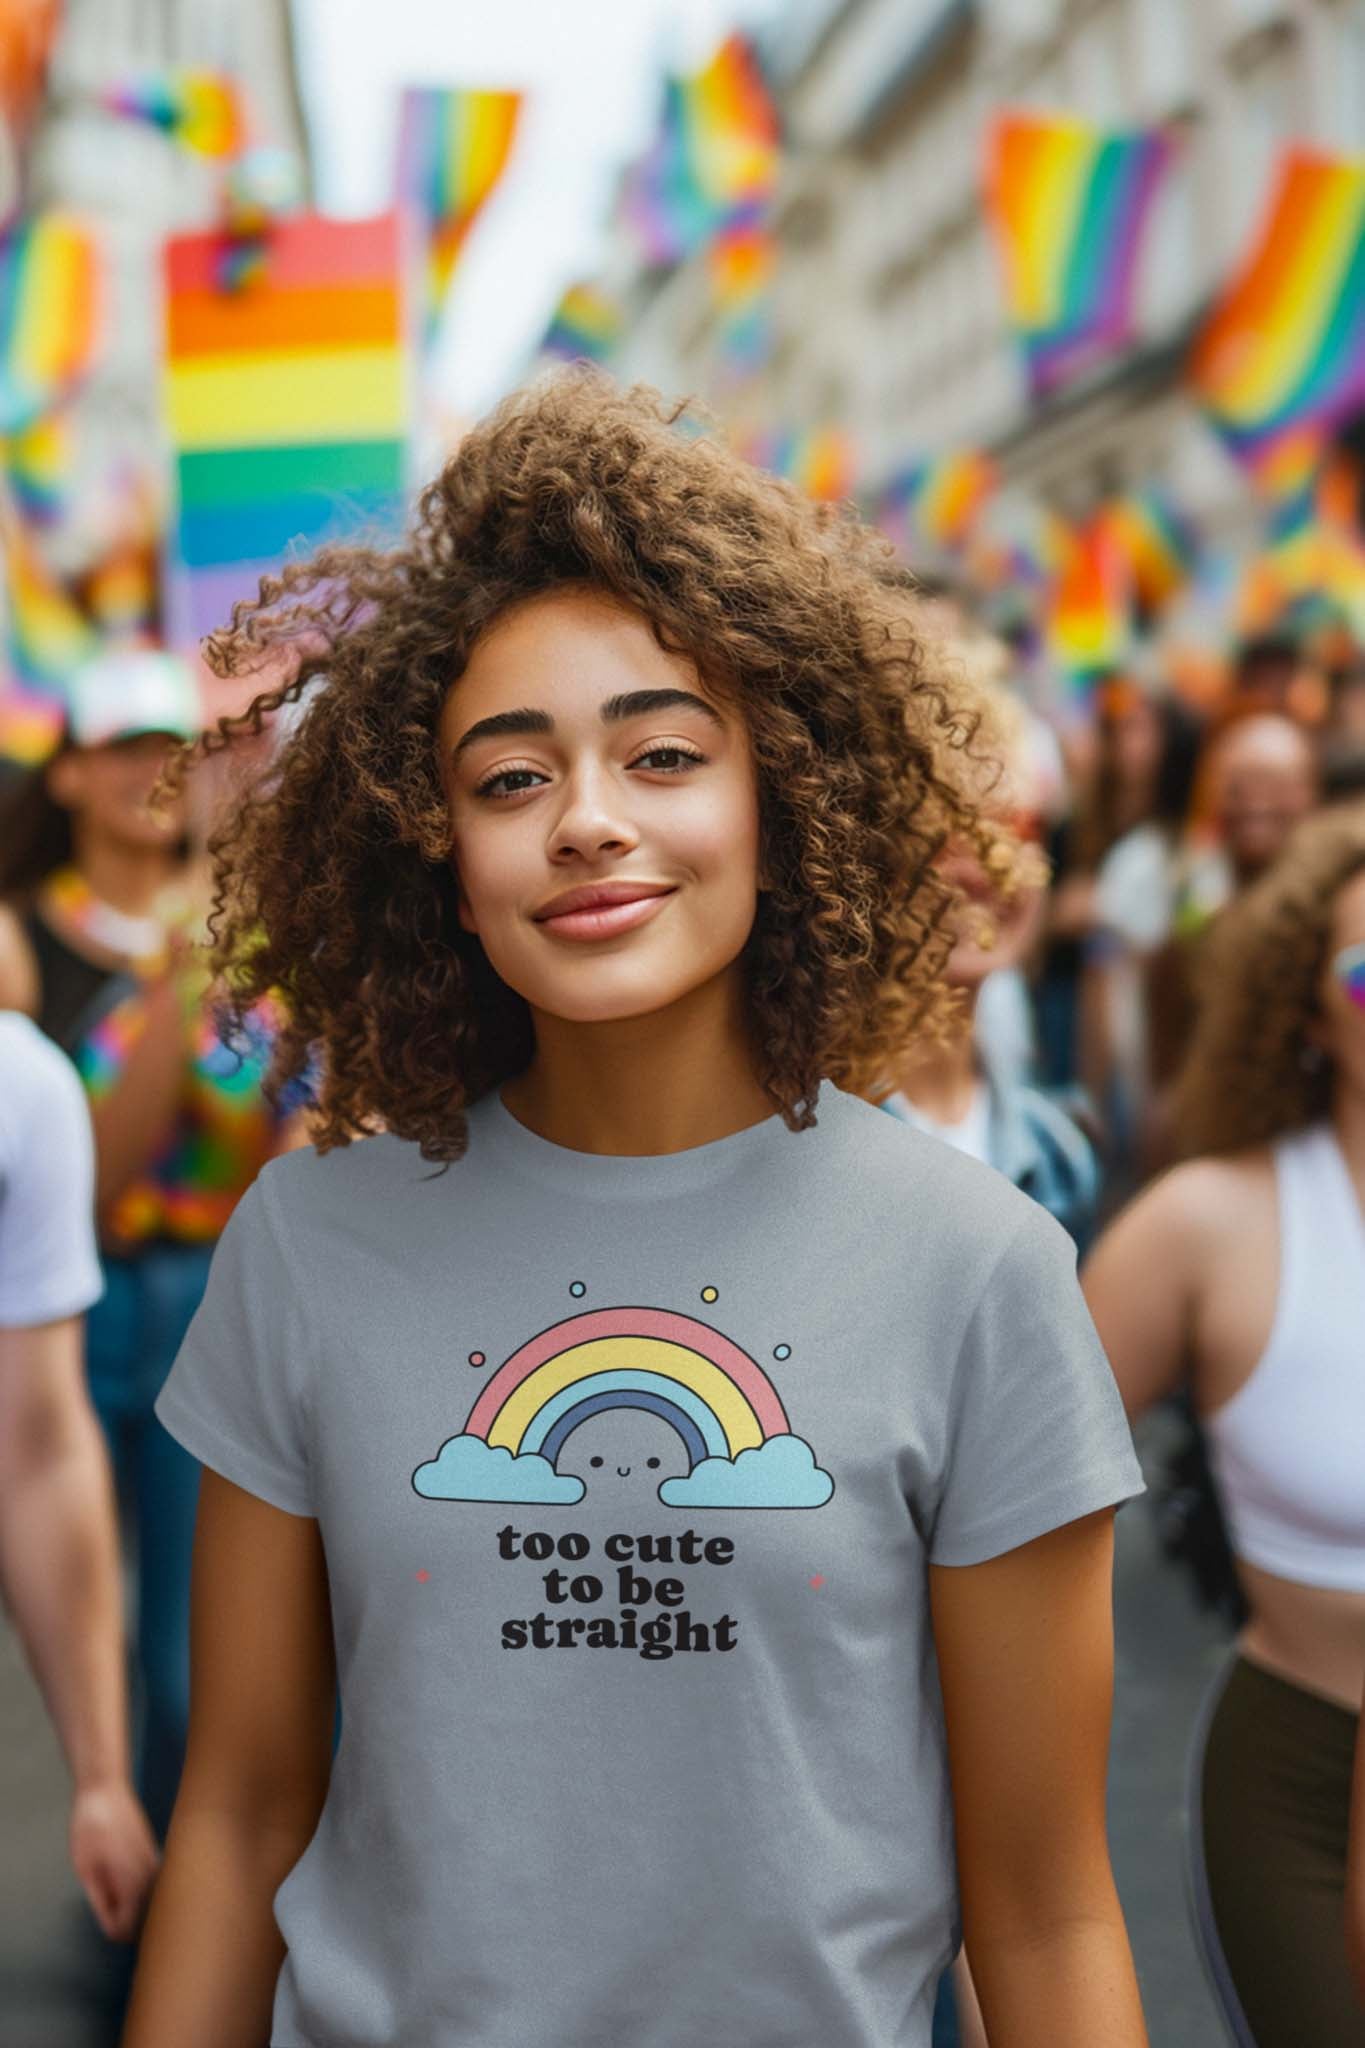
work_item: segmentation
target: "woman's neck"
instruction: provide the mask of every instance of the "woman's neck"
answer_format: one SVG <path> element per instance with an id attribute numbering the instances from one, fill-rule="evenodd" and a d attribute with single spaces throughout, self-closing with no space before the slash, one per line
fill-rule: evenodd
<path id="1" fill-rule="evenodd" d="M 181 864 L 175 848 L 159 846 L 141 847 L 124 844 L 82 826 L 78 821 L 73 837 L 73 863 L 96 896 L 128 916 L 144 916 L 151 912 L 159 895 L 175 877 Z"/>
<path id="2" fill-rule="evenodd" d="M 685 1150 L 723 1138 L 775 1114 L 776 1106 L 757 1079 L 749 1043 L 743 991 L 737 978 L 721 978 L 658 1012 L 586 1025 L 536 1013 L 536 1051 L 530 1066 L 501 1089 L 506 1108 L 538 1135 L 574 1150 L 606 1155 L 657 1155 Z"/>

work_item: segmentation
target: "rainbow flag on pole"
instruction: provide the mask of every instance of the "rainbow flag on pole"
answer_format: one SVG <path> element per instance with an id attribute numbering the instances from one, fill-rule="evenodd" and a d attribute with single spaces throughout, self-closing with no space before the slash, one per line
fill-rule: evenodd
<path id="1" fill-rule="evenodd" d="M 1270 496 L 1281 497 L 1302 489 L 1310 480 L 1338 426 L 1365 405 L 1365 156 L 1337 157 L 1295 147 L 1286 156 L 1254 248 L 1198 337 L 1190 362 L 1190 379 L 1225 441 Z"/>
<path id="2" fill-rule="evenodd" d="M 503 175 L 515 141 L 524 97 L 517 91 L 471 88 L 410 87 L 404 91 L 401 117 L 398 176 L 398 205 L 411 209 L 420 224 L 424 256 L 423 321 L 427 337 L 435 326 L 462 248 L 479 215 Z"/>
<path id="3" fill-rule="evenodd" d="M 781 160 L 780 122 L 751 45 L 738 35 L 728 38 L 702 70 L 685 78 L 665 79 L 662 120 L 654 143 L 626 180 L 624 212 L 651 263 L 677 262 L 736 213 L 764 207 L 776 192 Z"/>
<path id="4" fill-rule="evenodd" d="M 1173 153 L 1172 136 L 1161 128 L 1109 133 L 1076 118 L 1008 112 L 998 116 L 990 132 L 985 195 L 1003 262 L 1007 317 L 1020 342 L 1032 391 L 1043 396 L 1128 342 L 1132 332 L 1134 288 L 1142 237 L 1156 192 Z"/>
<path id="5" fill-rule="evenodd" d="M 732 370 L 749 373 L 763 367 L 773 346 L 772 293 L 777 264 L 776 238 L 765 220 L 743 211 L 717 229 L 706 246 L 706 263 L 712 302 L 717 314 L 717 344 L 724 363 Z"/>
<path id="6" fill-rule="evenodd" d="M 1046 607 L 1045 646 L 1052 664 L 1072 689 L 1083 689 L 1122 663 L 1130 650 L 1132 625 L 1132 582 L 1128 565 L 1109 524 L 1102 516 L 1075 527 L 1055 522 L 1056 571 Z"/>
<path id="7" fill-rule="evenodd" d="M 1110 501 L 1098 515 L 1108 527 L 1109 533 L 1126 562 L 1134 597 L 1146 613 L 1158 612 L 1188 580 L 1196 564 L 1198 549 L 1196 533 L 1165 492 L 1150 484 Z"/>
<path id="8" fill-rule="evenodd" d="M 167 587 L 170 640 L 177 645 L 195 642 L 228 618 L 234 600 L 250 595 L 296 541 L 308 549 L 357 528 L 389 534 L 401 519 L 409 387 L 400 278 L 400 227 L 396 213 L 357 222 L 302 214 L 280 219 L 272 233 L 266 277 L 230 292 L 219 288 L 219 236 L 209 233 L 172 238 L 165 250 L 167 339 L 165 389 L 178 492 L 178 508 L 169 537 Z"/>
<path id="9" fill-rule="evenodd" d="M 90 370 L 97 353 L 101 333 L 102 272 L 94 240 L 86 227 L 63 215 L 52 213 L 25 219 L 0 236 L 0 436 L 22 432 L 64 399 Z"/>

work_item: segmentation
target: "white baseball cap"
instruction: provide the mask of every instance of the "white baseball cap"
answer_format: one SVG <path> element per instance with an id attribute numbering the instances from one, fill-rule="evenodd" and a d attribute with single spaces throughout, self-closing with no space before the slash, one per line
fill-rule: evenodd
<path id="1" fill-rule="evenodd" d="M 135 734 L 163 732 L 187 741 L 196 737 L 204 727 L 197 679 L 190 664 L 179 655 L 160 649 L 134 648 L 103 652 L 75 670 L 68 683 L 67 722 L 71 738 L 78 746 L 97 746 Z"/>

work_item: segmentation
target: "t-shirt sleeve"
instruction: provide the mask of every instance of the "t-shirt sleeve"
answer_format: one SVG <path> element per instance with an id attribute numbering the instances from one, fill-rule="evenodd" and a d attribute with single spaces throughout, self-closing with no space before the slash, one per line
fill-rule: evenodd
<path id="1" fill-rule="evenodd" d="M 310 1460 L 312 1421 L 310 1332 L 296 1278 L 286 1254 L 266 1169 L 237 1204 L 216 1247 L 204 1295 L 154 1409 L 162 1424 L 195 1458 L 239 1486 L 287 1512 L 306 1516 L 314 1512 Z"/>
<path id="2" fill-rule="evenodd" d="M 966 1331 L 950 1391 L 946 1470 L 929 1546 L 931 1563 L 965 1567 L 1003 1553 L 1070 1521 L 1143 1492 L 1143 1483 L 1118 1389 L 1079 1286 L 1074 1245 L 1059 1224 L 1037 1205 L 1029 1205 L 993 1269 Z"/>
<path id="3" fill-rule="evenodd" d="M 103 1290 L 94 1232 L 94 1157 L 89 1111 L 75 1070 L 59 1049 L 26 1024 L 6 1034 L 2 1078 L 6 1100 L 0 1108 L 0 1326 L 17 1328 L 57 1321 L 81 1314 L 99 1298 Z"/>

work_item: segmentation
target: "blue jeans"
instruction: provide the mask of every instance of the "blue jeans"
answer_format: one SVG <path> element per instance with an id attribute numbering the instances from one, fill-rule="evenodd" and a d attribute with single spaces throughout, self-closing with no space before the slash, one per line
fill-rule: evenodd
<path id="1" fill-rule="evenodd" d="M 104 1258 L 105 1293 L 88 1314 L 86 1345 L 89 1388 L 109 1446 L 123 1514 L 135 1538 L 138 1589 L 135 1673 L 140 1709 L 137 1788 L 159 1838 L 165 1837 L 183 1762 L 188 1719 L 190 1565 L 200 1466 L 163 1428 L 151 1410 L 205 1289 L 212 1247 L 156 1244 L 133 1255 Z"/>

